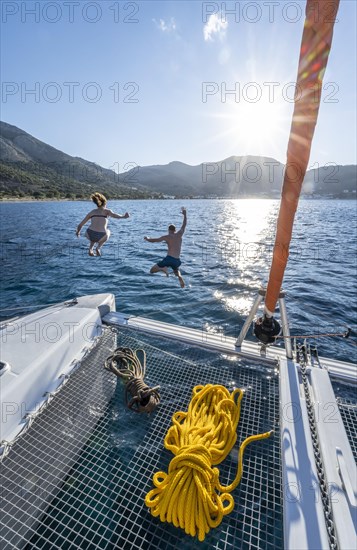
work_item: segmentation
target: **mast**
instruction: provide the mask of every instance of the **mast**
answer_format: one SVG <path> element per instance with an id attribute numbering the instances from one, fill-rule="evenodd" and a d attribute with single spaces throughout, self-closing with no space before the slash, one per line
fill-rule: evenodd
<path id="1" fill-rule="evenodd" d="M 287 160 L 284 175 L 280 208 L 277 224 L 277 229 L 272 262 L 265 299 L 264 318 L 257 321 L 255 328 L 255 335 L 265 343 L 272 342 L 281 329 L 273 316 L 278 299 L 289 254 L 289 247 L 292 235 L 294 219 L 297 208 L 303 180 L 306 172 L 320 104 L 323 76 L 326 68 L 332 41 L 333 31 L 339 4 L 339 0 L 307 0 L 305 20 L 300 52 L 294 109 L 287 151 Z"/>

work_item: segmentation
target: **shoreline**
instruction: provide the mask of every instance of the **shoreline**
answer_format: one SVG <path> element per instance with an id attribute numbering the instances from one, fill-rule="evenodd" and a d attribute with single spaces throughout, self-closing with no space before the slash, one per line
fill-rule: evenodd
<path id="1" fill-rule="evenodd" d="M 90 200 L 89 198 L 87 199 L 70 199 L 62 198 L 58 199 L 52 198 L 36 199 L 32 199 L 29 197 L 27 198 L 2 198 L 0 199 L 0 203 L 7 203 L 11 202 L 15 203 L 20 202 L 26 202 L 30 203 L 37 202 L 80 202 Z"/>
<path id="2" fill-rule="evenodd" d="M 139 198 L 135 199 L 131 198 L 118 198 L 108 199 L 108 201 L 142 201 L 159 200 L 163 201 L 180 200 L 247 200 L 280 200 L 282 196 L 273 197 L 246 196 L 243 197 L 192 197 L 162 198 Z M 77 199 L 73 199 L 61 198 L 57 199 L 53 198 L 34 199 L 28 198 L 0 198 L 0 203 L 35 203 L 58 202 L 87 202 L 91 200 L 89 198 Z M 325 197 L 321 196 L 315 197 L 310 197 L 305 195 L 300 196 L 299 200 L 307 200 L 311 201 L 324 200 L 356 200 L 357 196 L 351 197 Z"/>

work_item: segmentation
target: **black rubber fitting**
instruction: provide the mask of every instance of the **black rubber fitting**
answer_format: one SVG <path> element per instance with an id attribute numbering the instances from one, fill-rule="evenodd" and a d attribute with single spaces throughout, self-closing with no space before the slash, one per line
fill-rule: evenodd
<path id="1" fill-rule="evenodd" d="M 264 317 L 256 320 L 254 327 L 254 333 L 258 340 L 264 344 L 275 343 L 276 337 L 280 332 L 281 328 L 279 323 L 272 317 L 267 317 L 265 314 Z"/>

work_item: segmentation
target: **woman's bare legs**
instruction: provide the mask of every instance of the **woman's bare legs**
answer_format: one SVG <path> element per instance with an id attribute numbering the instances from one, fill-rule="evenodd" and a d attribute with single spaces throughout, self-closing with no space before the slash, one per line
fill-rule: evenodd
<path id="1" fill-rule="evenodd" d="M 96 250 L 96 254 L 97 256 L 101 256 L 101 250 L 100 250 L 103 245 L 108 239 L 110 236 L 110 232 L 108 229 L 106 235 L 102 237 L 103 238 L 99 240 L 97 244 Z"/>
<path id="2" fill-rule="evenodd" d="M 90 241 L 89 250 L 88 252 L 90 256 L 94 256 L 95 255 L 93 249 L 93 248 L 95 244 L 95 242 Z"/>
<path id="3" fill-rule="evenodd" d="M 86 231 L 85 236 L 89 241 L 90 243 L 88 252 L 89 256 L 93 256 L 95 255 L 93 249 L 93 248 L 96 243 L 90 240 L 90 239 L 87 232 Z"/>

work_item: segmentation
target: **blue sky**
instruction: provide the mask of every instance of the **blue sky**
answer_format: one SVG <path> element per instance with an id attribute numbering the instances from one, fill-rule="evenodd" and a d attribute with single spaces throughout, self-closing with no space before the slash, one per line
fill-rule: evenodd
<path id="1" fill-rule="evenodd" d="M 240 2 L 160 1 L 126 2 L 54 1 L 20 2 L 3 0 L 1 4 L 2 44 L 2 80 L 1 119 L 15 125 L 64 152 L 123 171 L 134 163 L 139 165 L 162 164 L 177 160 L 191 164 L 221 160 L 231 155 L 258 154 L 273 157 L 284 163 L 293 105 L 292 98 L 304 18 L 304 2 Z M 310 167 L 332 163 L 347 164 L 356 163 L 356 1 L 342 0 L 325 78 L 318 124 L 310 159 Z"/>

